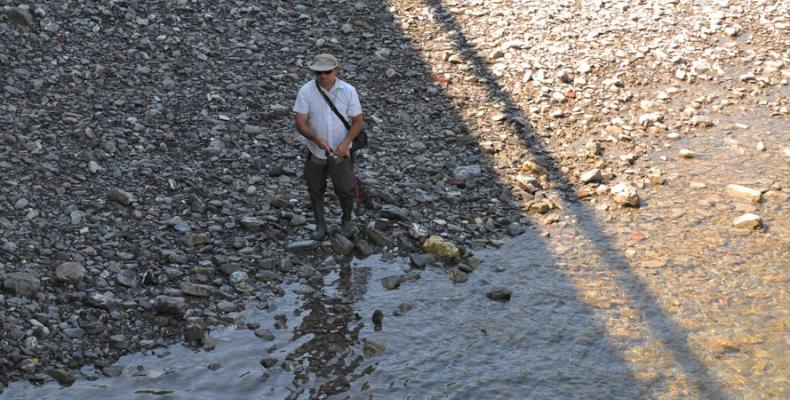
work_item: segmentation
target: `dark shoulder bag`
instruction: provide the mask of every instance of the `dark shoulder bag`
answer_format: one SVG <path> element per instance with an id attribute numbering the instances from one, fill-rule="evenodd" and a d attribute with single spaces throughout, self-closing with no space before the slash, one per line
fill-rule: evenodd
<path id="1" fill-rule="evenodd" d="M 351 152 L 364 148 L 368 147 L 368 137 L 366 132 L 363 128 L 352 142 Z M 349 123 L 339 112 L 333 103 L 320 87 L 317 80 L 316 85 L 319 92 L 325 100 L 329 105 L 332 110 L 341 121 L 348 131 L 351 127 Z"/>

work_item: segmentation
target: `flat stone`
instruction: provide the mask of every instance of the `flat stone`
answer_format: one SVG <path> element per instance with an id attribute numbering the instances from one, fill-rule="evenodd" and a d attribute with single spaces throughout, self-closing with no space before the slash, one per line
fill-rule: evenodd
<path id="1" fill-rule="evenodd" d="M 320 246 L 320 242 L 313 240 L 302 240 L 291 243 L 286 247 L 286 251 L 294 253 L 310 251 L 314 250 Z"/>
<path id="2" fill-rule="evenodd" d="M 181 282 L 180 287 L 181 291 L 186 294 L 197 297 L 207 297 L 211 296 L 216 293 L 216 289 L 212 286 L 207 285 L 197 284 L 186 282 Z"/>
<path id="3" fill-rule="evenodd" d="M 760 191 L 736 184 L 729 184 L 726 188 L 727 194 L 737 199 L 746 200 L 754 202 L 761 202 L 762 193 Z"/>
<path id="4" fill-rule="evenodd" d="M 381 207 L 380 213 L 382 217 L 394 220 L 407 220 L 409 215 L 408 210 L 391 205 L 388 204 Z"/>

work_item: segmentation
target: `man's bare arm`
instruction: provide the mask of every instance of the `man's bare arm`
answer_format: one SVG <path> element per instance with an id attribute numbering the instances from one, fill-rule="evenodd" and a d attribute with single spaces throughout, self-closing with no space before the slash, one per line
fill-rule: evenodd
<path id="1" fill-rule="evenodd" d="M 295 120 L 295 125 L 300 134 L 309 140 L 315 143 L 320 147 L 326 151 L 331 151 L 327 142 L 316 134 L 309 126 L 307 122 L 307 115 L 300 113 L 296 113 L 294 118 Z"/>

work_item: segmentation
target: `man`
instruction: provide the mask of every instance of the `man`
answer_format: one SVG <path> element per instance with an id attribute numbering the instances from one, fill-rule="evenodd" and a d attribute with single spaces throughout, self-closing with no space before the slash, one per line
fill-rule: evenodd
<path id="1" fill-rule="evenodd" d="M 357 92 L 354 87 L 337 78 L 340 66 L 336 58 L 329 54 L 318 54 L 307 67 L 315 73 L 315 79 L 304 84 L 299 91 L 293 108 L 296 128 L 305 139 L 308 150 L 304 168 L 304 172 L 312 208 L 317 226 L 312 236 L 314 240 L 323 240 L 327 230 L 325 218 L 324 196 L 326 189 L 327 174 L 331 178 L 342 209 L 341 234 L 349 238 L 354 235 L 355 229 L 351 221 L 354 201 L 354 174 L 350 151 L 354 139 L 363 129 L 363 115 Z M 344 124 L 330 106 L 322 92 L 331 100 L 337 110 L 346 121 L 350 120 L 350 129 L 346 129 Z"/>

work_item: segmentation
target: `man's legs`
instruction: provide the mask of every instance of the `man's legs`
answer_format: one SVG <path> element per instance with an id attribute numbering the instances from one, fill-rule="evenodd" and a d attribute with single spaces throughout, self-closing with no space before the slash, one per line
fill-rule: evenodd
<path id="1" fill-rule="evenodd" d="M 339 162 L 330 162 L 329 173 L 332 180 L 335 192 L 339 199 L 342 211 L 342 220 L 341 233 L 343 236 L 350 237 L 354 235 L 354 228 L 351 222 L 354 202 L 354 177 L 353 166 L 350 156 Z"/>
<path id="2" fill-rule="evenodd" d="M 317 227 L 312 236 L 314 240 L 323 240 L 326 234 L 325 207 L 324 194 L 326 190 L 326 182 L 327 170 L 326 165 L 321 165 L 312 160 L 313 156 L 308 152 L 307 158 L 305 162 L 304 173 L 308 189 L 309 196 Z"/>

